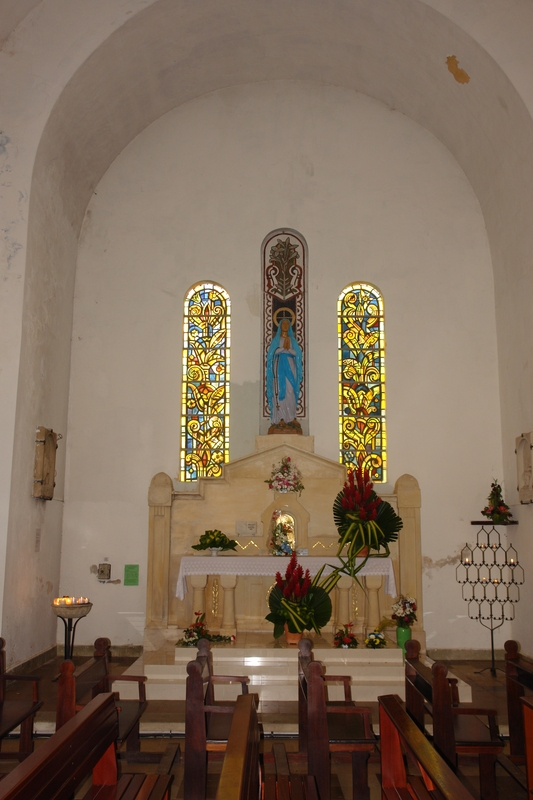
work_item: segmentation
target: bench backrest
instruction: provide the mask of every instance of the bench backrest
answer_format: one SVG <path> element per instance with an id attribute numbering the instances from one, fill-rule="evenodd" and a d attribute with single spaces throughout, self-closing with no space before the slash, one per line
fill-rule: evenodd
<path id="1" fill-rule="evenodd" d="M 260 796 L 261 782 L 259 765 L 260 731 L 257 715 L 257 694 L 243 694 L 238 697 L 236 703 L 217 793 L 216 800 L 257 800 Z"/>
<path id="2" fill-rule="evenodd" d="M 419 642 L 413 640 L 406 642 L 405 679 L 406 707 L 408 713 L 422 732 L 425 728 L 425 712 L 430 711 L 433 717 L 433 738 L 435 745 L 439 751 L 451 764 L 455 764 L 456 755 L 452 706 L 455 700 L 455 692 L 448 678 L 448 668 L 444 664 L 436 662 L 430 668 L 419 661 L 420 646 Z"/>
<path id="3" fill-rule="evenodd" d="M 398 695 L 379 696 L 381 771 L 381 779 L 383 796 L 410 796 L 408 784 L 424 782 L 426 791 L 432 791 L 437 788 L 445 800 L 473 800 L 473 796 L 467 790 L 444 760 L 432 746 L 406 711 Z M 412 778 L 407 775 L 403 753 L 406 748 L 420 767 L 422 778 Z"/>
<path id="4" fill-rule="evenodd" d="M 104 693 L 91 700 L 80 713 L 74 717 L 11 772 L 0 783 L 0 800 L 69 800 L 77 787 L 90 771 L 96 768 L 98 777 L 96 782 L 111 785 L 117 783 L 117 770 L 114 744 L 118 735 L 118 720 L 114 697 L 111 693 Z"/>
<path id="5" fill-rule="evenodd" d="M 511 756 L 524 756 L 526 750 L 521 700 L 520 698 L 525 694 L 525 689 L 533 691 L 533 663 L 527 660 L 520 654 L 518 643 L 514 640 L 507 640 L 504 645 L 505 650 L 506 682 L 510 744 Z"/>
<path id="6" fill-rule="evenodd" d="M 110 686 L 107 679 L 109 664 L 108 659 L 109 655 L 110 640 L 106 638 L 99 638 L 94 642 L 95 649 L 94 656 L 76 669 L 72 661 L 66 660 L 60 666 L 60 676 L 58 682 L 56 725 L 56 731 L 67 721 L 73 717 L 78 710 L 92 698 L 103 692 L 110 692 Z"/>

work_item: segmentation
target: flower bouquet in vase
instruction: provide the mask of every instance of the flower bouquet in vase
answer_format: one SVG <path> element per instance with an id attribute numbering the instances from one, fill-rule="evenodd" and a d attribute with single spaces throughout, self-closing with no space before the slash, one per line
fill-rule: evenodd
<path id="1" fill-rule="evenodd" d="M 198 550 L 198 551 L 210 549 L 213 555 L 216 555 L 218 551 L 236 550 L 237 544 L 236 540 L 231 540 L 223 533 L 217 529 L 208 530 L 200 537 L 199 541 L 196 545 L 192 545 L 192 549 Z"/>
<path id="2" fill-rule="evenodd" d="M 278 638 L 285 632 L 291 634 L 300 634 L 300 639 L 304 630 L 313 630 L 317 633 L 329 622 L 332 611 L 332 606 L 329 594 L 325 589 L 317 584 L 316 579 L 312 581 L 309 570 L 304 571 L 297 561 L 297 555 L 293 553 L 283 578 L 280 572 L 276 572 L 276 583 L 270 593 L 268 600 L 270 612 L 265 618 L 274 624 L 274 638 Z"/>
<path id="3" fill-rule="evenodd" d="M 487 504 L 481 512 L 484 516 L 488 518 L 496 525 L 503 524 L 508 524 L 513 516 L 508 506 L 504 501 L 503 497 L 502 488 L 498 481 L 494 480 L 491 485 L 491 490 L 487 500 Z"/>
<path id="4" fill-rule="evenodd" d="M 407 641 L 411 639 L 411 627 L 417 619 L 416 613 L 417 607 L 415 598 L 407 597 L 401 595 L 392 607 L 392 619 L 396 624 L 396 637 L 398 646 L 402 648 L 405 657 L 405 645 Z"/>
<path id="5" fill-rule="evenodd" d="M 282 493 L 296 492 L 300 495 L 304 487 L 301 474 L 298 468 L 291 460 L 290 456 L 285 456 L 277 465 L 273 465 L 272 472 L 270 478 L 264 481 L 269 484 L 269 489 Z"/>
<path id="6" fill-rule="evenodd" d="M 404 524 L 390 504 L 377 495 L 370 480 L 368 470 L 359 467 L 348 472 L 348 479 L 334 501 L 333 510 L 334 521 L 339 533 L 339 540 L 337 556 L 345 566 L 344 572 L 355 578 L 356 573 L 362 568 L 368 557 L 386 557 L 390 555 L 389 544 L 397 540 L 399 532 Z M 355 560 L 358 556 L 366 559 L 357 566 Z M 342 557 L 343 547 L 347 547 L 345 559 Z"/>

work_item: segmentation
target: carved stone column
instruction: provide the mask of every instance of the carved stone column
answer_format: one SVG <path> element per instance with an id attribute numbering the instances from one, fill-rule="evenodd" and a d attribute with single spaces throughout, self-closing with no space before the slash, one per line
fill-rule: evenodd
<path id="1" fill-rule="evenodd" d="M 168 624 L 168 608 L 171 508 L 173 488 L 172 480 L 166 473 L 158 473 L 151 481 L 148 495 L 149 515 L 149 533 L 147 579 L 146 618 L 146 628 L 166 628 Z"/>
<path id="2" fill-rule="evenodd" d="M 336 621 L 336 629 L 352 621 L 350 596 L 352 587 L 352 578 L 344 574 L 337 583 L 338 595 Z"/>
<path id="3" fill-rule="evenodd" d="M 421 650 L 425 651 L 426 639 L 423 622 L 422 563 L 420 514 L 421 500 L 421 494 L 418 482 L 413 476 L 406 474 L 398 478 L 394 490 L 397 496 L 398 504 L 398 512 L 403 521 L 403 527 L 399 534 L 398 542 L 399 546 L 399 593 L 415 598 L 417 603 L 417 622 L 413 624 L 412 633 L 413 637 L 421 643 Z"/>
<path id="4" fill-rule="evenodd" d="M 207 575 L 190 575 L 189 578 L 190 583 L 193 590 L 193 622 L 196 621 L 196 612 L 205 613 L 206 607 L 205 591 L 207 583 Z"/>
<path id="5" fill-rule="evenodd" d="M 222 635 L 236 635 L 235 604 L 235 589 L 237 582 L 237 576 L 233 575 L 220 575 L 220 584 L 224 591 L 224 595 L 223 616 L 221 630 Z"/>
<path id="6" fill-rule="evenodd" d="M 379 601 L 379 591 L 382 585 L 383 580 L 383 576 L 379 575 L 367 575 L 364 578 L 368 594 L 367 615 L 367 630 L 372 631 L 378 626 L 381 620 Z"/>

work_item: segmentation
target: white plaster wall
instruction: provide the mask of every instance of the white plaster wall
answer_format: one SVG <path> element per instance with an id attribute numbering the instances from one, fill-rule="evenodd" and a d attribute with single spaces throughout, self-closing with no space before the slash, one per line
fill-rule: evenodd
<path id="1" fill-rule="evenodd" d="M 410 120 L 353 91 L 303 82 L 273 82 L 224 90 L 192 101 L 161 118 L 130 144 L 100 182 L 88 210 L 81 237 L 76 278 L 61 591 L 88 594 L 96 605 L 77 633 L 80 644 L 106 634 L 116 643 L 141 642 L 138 619 L 144 610 L 147 533 L 146 487 L 155 472 L 178 473 L 181 329 L 183 295 L 193 282 L 209 278 L 223 284 L 232 298 L 231 455 L 235 458 L 251 451 L 259 420 L 260 337 L 259 250 L 265 233 L 285 225 L 300 230 L 309 243 L 309 386 L 310 427 L 318 454 L 337 459 L 336 298 L 349 281 L 368 280 L 383 291 L 386 311 L 389 474 L 390 482 L 409 471 L 420 481 L 423 500 L 423 550 L 430 566 L 425 583 L 426 630 L 439 647 L 486 647 L 488 642 L 477 624 L 464 619 L 465 609 L 451 562 L 472 533 L 468 520 L 478 516 L 492 477 L 501 474 L 501 459 L 492 272 L 483 221 L 476 199 L 462 171 L 441 144 Z M 89 567 L 108 557 L 116 579 L 122 577 L 124 563 L 140 563 L 141 584 L 138 588 L 98 584 Z"/>
<path id="2" fill-rule="evenodd" d="M 27 558 L 39 563 L 27 581 L 57 582 L 57 547 L 60 542 L 60 515 L 49 511 L 47 524 L 54 547 L 43 557 L 33 555 L 34 527 L 40 523 L 27 490 L 32 461 L 29 439 L 37 417 L 47 414 L 56 428 L 64 429 L 68 366 L 58 363 L 65 355 L 53 355 L 53 370 L 45 364 L 46 381 L 31 381 L 42 350 L 35 359 L 29 337 L 21 354 L 22 318 L 28 230 L 35 241 L 34 263 L 42 273 L 42 282 L 55 281 L 74 266 L 64 239 L 77 234 L 77 221 L 84 208 L 94 174 L 114 156 L 112 137 L 101 139 L 103 117 L 113 119 L 112 129 L 138 130 L 139 104 L 150 115 L 153 104 L 123 97 L 129 84 L 134 95 L 139 83 L 120 74 L 121 90 L 111 103 L 103 103 L 99 115 L 93 101 L 102 96 L 99 74 L 104 65 L 97 59 L 92 61 L 93 82 L 80 94 L 88 105 L 87 115 L 74 119 L 66 113 L 55 126 L 56 153 L 84 152 L 88 141 L 98 143 L 82 165 L 69 163 L 57 186 L 40 183 L 40 219 L 35 233 L 36 206 L 28 216 L 34 160 L 42 132 L 59 96 L 77 70 L 115 30 L 151 4 L 167 26 L 168 10 L 148 0 L 94 0 L 89 4 L 74 4 L 69 0 L 44 0 L 38 3 L 16 0 L 1 0 L 1 40 L 32 6 L 36 6 L 7 39 L 0 52 L 0 71 L 2 78 L 2 133 L 8 136 L 7 153 L 0 153 L 2 234 L 0 312 L 0 405 L 4 431 L 0 462 L 0 601 L 5 575 L 15 577 Z M 458 154 L 469 173 L 487 175 L 487 187 L 476 189 L 497 224 L 490 225 L 496 271 L 500 274 L 499 317 L 503 397 L 505 469 L 511 497 L 514 477 L 513 450 L 514 435 L 533 428 L 528 326 L 531 288 L 528 208 L 532 208 L 528 187 L 527 129 L 507 89 L 496 86 L 478 48 L 495 59 L 531 110 L 533 54 L 530 44 L 533 9 L 529 0 L 493 0 L 488 4 L 473 0 L 424 0 L 419 5 L 432 7 L 458 26 L 451 37 L 462 65 L 472 74 L 471 88 L 485 86 L 485 102 L 493 97 L 512 123 L 508 133 L 495 113 L 481 131 L 465 131 L 461 119 L 461 105 L 448 103 L 425 68 L 400 83 L 413 98 L 408 110 L 431 127 L 434 111 L 418 95 L 429 84 L 447 123 L 437 122 L 435 130 Z M 2 619 L 9 627 L 8 655 L 11 664 L 35 653 L 45 638 L 41 622 L 33 620 L 34 591 L 13 593 L 13 583 L 7 580 Z M 371 52 L 377 52 L 379 65 L 404 64 L 401 56 L 373 41 L 356 76 L 384 80 L 384 96 L 398 102 L 379 66 L 368 64 Z M 418 44 L 410 49 L 416 58 L 425 50 L 439 61 L 448 52 L 432 40 L 427 29 L 410 26 Z M 533 646 L 524 608 L 533 598 L 533 582 L 527 582 L 515 629 L 531 655 Z M 70 313 L 64 293 L 54 309 L 61 315 L 60 324 L 47 332 L 51 340 L 45 360 L 54 349 L 54 341 L 65 334 Z M 139 62 L 139 46 L 131 39 L 105 62 L 113 66 Z M 191 30 L 183 38 L 199 54 L 203 70 L 207 54 L 216 53 L 205 16 L 204 23 L 193 28 L 204 31 L 210 46 L 192 43 Z M 533 508 L 514 509 L 521 520 L 519 535 L 524 556 L 529 545 Z M 487 136 L 500 131 L 515 161 L 506 160 L 503 148 L 487 159 Z M 320 43 L 333 46 L 329 63 L 344 64 L 348 51 L 335 45 L 329 30 Z M 305 73 L 323 50 L 313 44 L 298 61 Z M 149 55 L 162 49 L 156 36 L 143 46 L 142 70 L 148 71 Z M 29 318 L 40 327 L 39 295 L 30 288 Z M 343 18 L 343 25 L 353 24 L 352 36 L 361 29 L 356 14 L 366 3 L 353 1 L 354 17 Z M 43 148 L 41 167 L 60 161 L 52 146 Z M 240 22 L 243 18 L 243 9 L 234 0 L 223 7 Z M 181 30 L 193 6 L 176 6 Z M 479 155 L 479 165 L 464 153 L 470 139 Z M 299 37 L 310 7 L 304 3 L 300 24 L 291 28 Z M 151 98 L 156 105 L 161 85 L 156 79 L 150 84 Z M 405 19 L 412 4 L 405 2 L 398 13 Z M 390 9 L 385 12 L 393 28 L 398 28 Z M 456 100 L 465 94 L 464 87 L 456 86 Z M 471 49 L 461 31 L 473 37 Z M 434 17 L 425 11 L 424 20 L 430 25 Z M 514 131 L 525 147 L 516 146 Z M 270 52 L 270 46 L 261 51 L 261 59 Z M 138 24 L 145 30 L 146 17 Z M 533 552 L 527 568 L 533 568 Z M 227 38 L 231 49 L 235 40 Z"/>

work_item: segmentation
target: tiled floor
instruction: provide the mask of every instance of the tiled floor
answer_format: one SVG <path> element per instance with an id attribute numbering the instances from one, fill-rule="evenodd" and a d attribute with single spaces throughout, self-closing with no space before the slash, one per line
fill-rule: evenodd
<path id="1" fill-rule="evenodd" d="M 507 731 L 507 718 L 504 673 L 499 670 L 494 678 L 488 670 L 480 671 L 489 666 L 488 662 L 457 662 L 449 662 L 449 669 L 472 686 L 473 702 L 476 706 L 492 707 L 497 710 L 502 731 Z M 52 729 L 55 718 L 56 684 L 53 679 L 57 676 L 61 659 L 55 659 L 35 672 L 41 676 L 41 697 L 45 703 L 38 715 L 37 730 Z M 162 730 L 171 723 L 184 717 L 184 701 L 150 701 L 144 718 L 150 722 L 159 722 Z M 297 719 L 297 702 L 266 702 L 260 709 L 265 729 L 268 730 L 268 720 L 289 720 L 294 723 Z M 351 797 L 350 774 L 350 765 L 339 764 L 333 766 L 334 775 L 332 800 L 346 800 Z M 498 766 L 497 777 L 500 798 L 507 800 L 525 800 L 527 794 Z M 463 759 L 458 773 L 473 796 L 478 798 L 478 790 L 476 774 L 476 762 Z M 369 766 L 371 794 L 371 800 L 378 800 L 381 796 L 379 781 L 379 759 L 375 758 Z M 174 766 L 174 781 L 171 798 L 183 798 L 182 778 L 183 774 L 182 763 Z M 143 739 L 143 749 L 164 751 L 166 742 L 164 737 Z M 115 658 L 112 663 L 112 672 L 121 673 L 135 661 L 131 658 Z M 208 797 L 214 797 L 216 790 L 216 776 L 220 769 L 220 763 L 213 763 Z M 288 752 L 297 752 L 297 739 L 288 737 L 285 741 Z M 15 764 L 8 761 L 1 766 L 7 772 Z M 271 747 L 272 740 L 268 738 L 264 741 L 266 751 Z M 139 765 L 139 771 L 150 771 L 150 765 Z M 371 704 L 374 712 L 374 721 L 377 722 L 377 704 Z M 10 693 L 18 692 L 18 685 L 11 685 Z M 146 664 L 155 657 L 147 653 Z M 135 771 L 135 765 L 128 765 L 127 771 Z M 10 749 L 14 743 L 8 742 L 3 749 Z M 173 658 L 173 650 L 169 649 L 168 658 Z M 79 664 L 85 659 L 75 659 Z M 191 658 L 196 651 L 191 650 Z"/>

